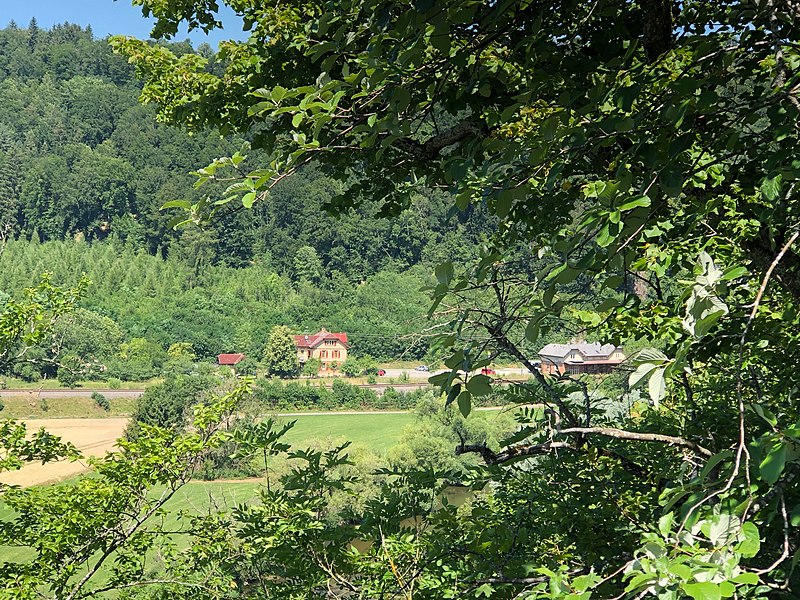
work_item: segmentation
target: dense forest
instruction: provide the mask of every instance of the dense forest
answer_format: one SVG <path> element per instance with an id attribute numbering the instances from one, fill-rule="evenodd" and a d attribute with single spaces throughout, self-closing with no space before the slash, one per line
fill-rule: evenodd
<path id="1" fill-rule="evenodd" d="M 485 229 L 491 229 L 488 217 L 467 218 L 448 214 L 448 195 L 434 192 L 417 196 L 413 205 L 398 220 L 376 220 L 377 203 L 334 219 L 321 209 L 336 193 L 336 183 L 311 169 L 273 190 L 268 208 L 235 213 L 201 233 L 168 229 L 169 215 L 159 208 L 169 200 L 198 198 L 190 172 L 241 147 L 244 138 L 221 138 L 216 132 L 189 133 L 155 122 L 155 111 L 136 102 L 142 87 L 125 59 L 112 53 L 106 41 L 94 39 L 91 30 L 67 23 L 44 31 L 33 20 L 27 28 L 12 26 L 0 31 L 0 216 L 15 236 L 43 241 L 68 239 L 101 240 L 109 238 L 127 241 L 156 255 L 176 254 L 198 269 L 210 264 L 243 266 L 257 260 L 296 280 L 340 273 L 355 282 L 384 269 L 401 270 L 422 262 L 429 265 L 472 247 Z M 193 52 L 186 42 L 168 45 L 174 53 Z M 197 51 L 207 56 L 211 49 L 202 45 Z M 250 159 L 258 165 L 258 154 Z"/>
<path id="2" fill-rule="evenodd" d="M 416 195 L 412 204 L 397 219 L 375 219 L 380 203 L 368 203 L 335 218 L 323 210 L 341 186 L 312 167 L 274 189 L 268 202 L 251 211 L 234 211 L 204 229 L 193 227 L 173 231 L 168 225 L 171 215 L 160 206 L 174 199 L 198 200 L 191 171 L 239 148 L 248 140 L 209 132 L 190 133 L 156 122 L 154 110 L 137 102 L 142 85 L 125 59 L 112 53 L 107 41 L 95 39 L 90 29 L 66 23 L 45 31 L 33 21 L 25 29 L 12 24 L 0 32 L 0 231 L 8 243 L 0 260 L 0 290 L 19 290 L 37 283 L 40 272 L 53 271 L 55 283 L 73 284 L 84 271 L 93 282 L 80 305 L 86 310 L 70 317 L 81 332 L 101 323 L 109 341 L 61 350 L 93 359 L 108 377 L 132 378 L 156 375 L 171 344 L 186 342 L 201 359 L 232 350 L 260 358 L 269 327 L 281 323 L 303 332 L 324 327 L 348 332 L 355 352 L 381 358 L 422 357 L 428 349 L 425 342 L 408 335 L 418 330 L 428 302 L 421 288 L 430 284 L 427 273 L 439 262 L 475 254 L 476 243 L 492 228 L 492 220 L 479 209 L 466 214 L 448 212 L 448 194 L 428 189 Z M 121 344 L 149 347 L 147 360 L 137 367 L 121 365 Z M 177 54 L 195 52 L 188 42 L 167 44 Z M 209 70 L 220 69 L 207 45 L 196 50 L 211 61 Z M 26 365 L 18 375 L 33 378 L 48 373 Z M 246 164 L 258 166 L 259 153 L 252 153 Z"/>

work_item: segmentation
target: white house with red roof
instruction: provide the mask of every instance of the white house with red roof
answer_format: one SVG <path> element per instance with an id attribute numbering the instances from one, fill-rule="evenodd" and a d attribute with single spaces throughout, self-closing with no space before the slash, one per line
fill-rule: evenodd
<path id="1" fill-rule="evenodd" d="M 298 354 L 298 359 L 301 365 L 311 359 L 318 359 L 321 363 L 321 371 L 335 371 L 347 359 L 348 347 L 348 341 L 347 334 L 330 332 L 323 328 L 317 334 L 295 335 L 294 339 Z"/>

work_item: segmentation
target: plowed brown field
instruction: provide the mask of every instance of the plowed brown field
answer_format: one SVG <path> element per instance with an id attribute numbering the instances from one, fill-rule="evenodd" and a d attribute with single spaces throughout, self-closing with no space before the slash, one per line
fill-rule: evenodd
<path id="1" fill-rule="evenodd" d="M 121 437 L 128 423 L 128 418 L 103 418 L 97 419 L 66 418 L 62 419 L 38 419 L 25 421 L 30 431 L 35 431 L 42 427 L 52 434 L 60 436 L 65 441 L 71 442 L 80 449 L 85 457 L 100 456 L 114 449 L 116 440 Z M 27 465 L 20 470 L 0 474 L 0 483 L 24 486 L 36 485 L 53 482 L 72 477 L 86 471 L 88 468 L 85 460 L 76 462 L 62 461 L 43 465 L 39 463 Z"/>

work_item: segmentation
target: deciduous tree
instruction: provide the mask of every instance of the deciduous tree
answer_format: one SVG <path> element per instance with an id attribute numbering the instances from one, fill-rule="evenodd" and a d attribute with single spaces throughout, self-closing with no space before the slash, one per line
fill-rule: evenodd
<path id="1" fill-rule="evenodd" d="M 300 369 L 299 361 L 293 337 L 288 327 L 279 325 L 272 328 L 265 346 L 262 362 L 267 374 L 282 377 L 293 377 L 297 375 Z"/>

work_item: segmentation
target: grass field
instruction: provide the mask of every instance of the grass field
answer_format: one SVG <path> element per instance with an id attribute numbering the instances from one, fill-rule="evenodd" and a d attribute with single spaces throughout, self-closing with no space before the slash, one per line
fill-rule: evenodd
<path id="1" fill-rule="evenodd" d="M 43 389 L 47 390 L 66 389 L 57 379 L 45 379 L 38 381 L 30 382 L 13 377 L 7 377 L 3 376 L 0 380 L 5 382 L 5 389 L 15 389 L 34 390 Z M 163 381 L 162 377 L 144 381 L 119 381 L 117 389 L 132 389 L 136 390 L 145 388 L 156 383 Z M 79 381 L 75 387 L 88 390 L 110 389 L 110 384 L 106 381 Z"/>
<path id="2" fill-rule="evenodd" d="M 225 512 L 240 504 L 251 502 L 256 499 L 256 492 L 262 483 L 252 481 L 232 482 L 193 482 L 186 483 L 165 505 L 163 517 L 163 530 L 177 531 L 181 525 L 181 513 L 188 513 L 196 515 L 206 513 L 210 510 Z M 30 548 L 0 546 L 0 562 L 19 562 L 29 560 L 34 556 Z M 0 503 L 0 522 L 6 521 L 13 516 L 12 511 Z M 153 494 L 158 495 L 162 490 L 154 489 Z M 97 580 L 101 583 L 106 579 L 102 576 Z"/>
<path id="3" fill-rule="evenodd" d="M 350 440 L 354 445 L 378 452 L 383 452 L 398 442 L 406 425 L 414 422 L 415 416 L 410 413 L 393 414 L 381 413 L 355 414 L 337 414 L 333 413 L 280 418 L 282 422 L 296 420 L 296 425 L 286 436 L 285 441 L 297 449 L 307 447 L 317 442 L 326 446 Z M 116 439 L 123 434 L 128 419 L 108 418 L 109 414 L 101 411 L 102 417 L 70 419 L 60 410 L 59 418 L 44 418 L 49 413 L 39 413 L 28 423 L 31 430 L 43 427 L 75 445 L 87 455 L 100 456 L 113 449 Z M 21 470 L 2 474 L 0 480 L 7 484 L 27 486 L 57 481 L 78 475 L 85 468 L 82 462 L 61 461 L 42 465 L 37 463 L 26 466 Z M 74 399 L 73 413 L 84 416 L 97 408 L 91 399 Z M 7 404 L 2 416 L 28 417 L 31 408 L 26 404 L 16 408 Z M 60 399 L 52 402 L 67 404 L 67 399 Z"/>
<path id="4" fill-rule="evenodd" d="M 21 419 L 79 418 L 95 419 L 100 418 L 128 416 L 132 414 L 136 403 L 136 399 L 126 398 L 108 399 L 110 410 L 106 411 L 102 408 L 92 398 L 72 398 L 38 399 L 27 397 L 2 398 L 3 409 L 0 413 L 0 418 Z"/>
<path id="5" fill-rule="evenodd" d="M 415 415 L 408 413 L 397 414 L 376 413 L 372 414 L 340 414 L 308 415 L 281 418 L 282 422 L 296 420 L 296 425 L 286 434 L 285 441 L 295 446 L 304 446 L 316 440 L 334 440 L 345 439 L 357 444 L 379 451 L 384 451 L 398 442 L 402 434 L 403 428 L 414 421 Z"/>

